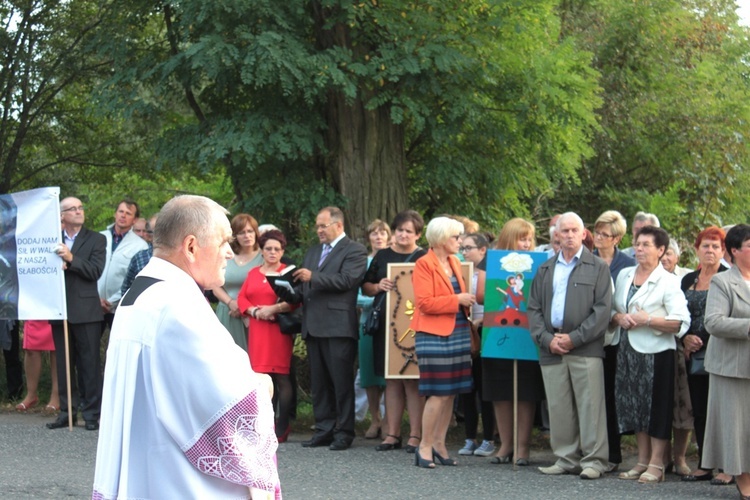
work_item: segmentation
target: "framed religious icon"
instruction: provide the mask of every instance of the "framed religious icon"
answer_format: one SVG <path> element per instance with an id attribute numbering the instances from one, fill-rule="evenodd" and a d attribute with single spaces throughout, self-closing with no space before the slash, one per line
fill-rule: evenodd
<path id="1" fill-rule="evenodd" d="M 412 282 L 412 275 L 416 263 L 388 263 L 387 277 L 394 282 L 394 286 L 386 296 L 386 319 L 385 378 L 392 379 L 419 379 L 419 372 L 415 347 L 415 332 L 410 329 L 410 323 L 416 307 Z M 473 272 L 473 264 L 469 262 L 463 262 L 461 269 L 464 281 L 470 290 Z"/>

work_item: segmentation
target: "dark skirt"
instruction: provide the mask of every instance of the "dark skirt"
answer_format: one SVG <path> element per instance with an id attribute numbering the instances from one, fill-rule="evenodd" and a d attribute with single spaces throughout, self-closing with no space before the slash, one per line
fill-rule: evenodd
<path id="1" fill-rule="evenodd" d="M 492 358 L 482 358 L 482 378 L 483 382 L 482 397 L 483 401 L 513 401 L 513 360 Z M 517 369 L 518 383 L 518 401 L 533 402 L 538 402 L 545 399 L 544 385 L 540 366 L 538 361 L 519 360 Z"/>
<path id="2" fill-rule="evenodd" d="M 457 317 L 455 330 L 448 336 L 439 336 L 423 332 L 417 332 L 415 339 L 415 344 L 420 373 L 419 380 L 419 396 L 447 396 L 470 392 L 473 387 L 471 364 L 469 323 L 461 312 L 461 320 Z"/>
<path id="3" fill-rule="evenodd" d="M 616 410 L 620 432 L 624 434 L 646 432 L 649 436 L 659 439 L 671 439 L 672 423 L 673 419 L 675 360 L 674 350 L 669 350 L 654 354 L 645 354 L 635 351 L 629 343 L 627 331 L 622 330 L 618 353 L 616 378 L 615 382 Z"/>

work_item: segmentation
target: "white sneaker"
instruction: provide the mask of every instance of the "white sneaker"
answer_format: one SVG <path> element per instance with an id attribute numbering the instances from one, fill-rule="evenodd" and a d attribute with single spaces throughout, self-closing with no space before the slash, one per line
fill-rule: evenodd
<path id="1" fill-rule="evenodd" d="M 483 440 L 480 446 L 474 450 L 473 454 L 477 456 L 489 457 L 495 453 L 495 446 L 491 441 Z"/>
<path id="2" fill-rule="evenodd" d="M 459 455 L 472 455 L 474 454 L 476 449 L 477 449 L 477 445 L 474 440 L 469 439 L 465 439 L 465 446 L 461 449 L 458 451 Z"/>

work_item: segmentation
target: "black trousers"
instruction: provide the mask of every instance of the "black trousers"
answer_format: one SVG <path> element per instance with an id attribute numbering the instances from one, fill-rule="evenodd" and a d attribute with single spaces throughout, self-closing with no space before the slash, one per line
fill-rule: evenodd
<path id="1" fill-rule="evenodd" d="M 464 414 L 464 423 L 466 439 L 477 439 L 477 434 L 479 417 L 481 413 L 483 428 L 483 439 L 492 442 L 494 435 L 494 423 L 495 423 L 493 402 L 489 401 L 483 401 L 481 397 L 482 393 L 482 358 L 478 357 L 472 360 L 472 375 L 474 383 L 474 389 L 471 393 L 460 394 L 460 399 Z"/>
<path id="2" fill-rule="evenodd" d="M 355 403 L 354 386 L 355 374 L 354 365 L 359 343 L 353 338 L 336 337 L 332 338 L 318 338 L 307 335 L 306 342 L 310 369 L 313 410 L 315 421 L 315 437 L 330 437 L 351 443 L 355 436 Z"/>
<path id="3" fill-rule="evenodd" d="M 615 380 L 617 369 L 617 359 L 618 345 L 604 347 L 606 357 L 603 359 L 604 385 L 607 431 L 609 446 L 609 463 L 619 464 L 622 462 L 621 447 L 621 437 L 617 418 L 615 394 Z"/>
<path id="4" fill-rule="evenodd" d="M 701 464 L 707 416 L 709 384 L 709 375 L 688 375 L 687 379 L 693 412 L 694 422 L 694 428 L 699 458 L 698 467 L 701 468 Z"/>
<path id="5" fill-rule="evenodd" d="M 84 420 L 89 421 L 98 421 L 101 407 L 102 385 L 102 372 L 100 351 L 102 322 L 68 324 L 71 377 L 71 390 L 73 414 L 77 414 L 79 406 Z M 60 418 L 68 418 L 67 379 L 64 340 L 64 331 L 62 322 L 54 321 L 52 325 L 53 339 L 55 343 L 60 403 L 61 407 Z M 76 387 L 80 383 L 81 387 Z"/>

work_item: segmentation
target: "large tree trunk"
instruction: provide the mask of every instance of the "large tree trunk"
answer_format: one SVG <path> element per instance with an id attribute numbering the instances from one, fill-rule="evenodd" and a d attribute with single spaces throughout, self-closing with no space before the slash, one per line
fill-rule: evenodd
<path id="1" fill-rule="evenodd" d="M 348 205 L 344 208 L 346 215 L 346 232 L 351 237 L 366 243 L 366 228 L 373 219 L 379 218 L 389 224 L 395 215 L 408 207 L 403 125 L 395 125 L 390 119 L 389 108 L 385 106 L 372 111 L 366 110 L 362 99 L 357 99 L 349 104 L 340 92 L 330 92 L 326 114 L 328 127 L 326 137 L 328 152 L 326 163 L 335 185 L 336 190 L 348 199 Z"/>
<path id="2" fill-rule="evenodd" d="M 390 108 L 387 104 L 371 111 L 365 108 L 366 103 L 374 96 L 374 91 L 366 90 L 366 85 L 358 85 L 359 91 L 355 99 L 347 99 L 342 92 L 333 89 L 329 92 L 325 112 L 327 127 L 325 138 L 328 155 L 323 161 L 337 191 L 349 200 L 344 210 L 346 215 L 346 231 L 349 236 L 366 243 L 366 228 L 373 219 L 380 218 L 388 224 L 399 211 L 408 208 L 406 165 L 404 150 L 404 126 L 392 123 L 390 116 Z M 361 43 L 353 44 L 347 23 L 337 22 L 329 26 L 330 18 L 341 13 L 337 7 L 324 7 L 320 1 L 313 1 L 310 6 L 315 22 L 315 34 L 318 48 L 325 49 L 335 46 L 343 47 L 354 54 L 355 59 L 376 50 Z"/>

